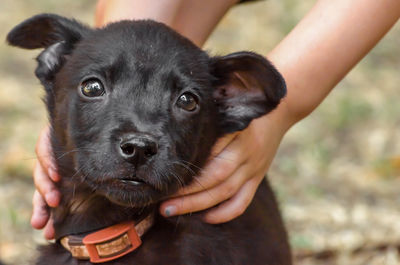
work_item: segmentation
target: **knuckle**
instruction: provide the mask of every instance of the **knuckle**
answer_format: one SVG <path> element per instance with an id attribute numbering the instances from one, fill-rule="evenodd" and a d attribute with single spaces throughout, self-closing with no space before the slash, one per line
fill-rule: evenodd
<path id="1" fill-rule="evenodd" d="M 215 181 L 220 182 L 224 181 L 226 178 L 227 177 L 226 172 L 225 166 L 221 164 L 217 167 L 215 169 L 213 173 L 213 176 L 212 176 Z"/>
<path id="2" fill-rule="evenodd" d="M 191 212 L 199 207 L 199 204 L 202 203 L 194 198 L 188 197 L 190 198 L 184 199 L 183 199 L 178 203 L 175 204 L 177 213 L 181 214 Z"/>
<path id="3" fill-rule="evenodd" d="M 189 200 L 191 201 L 184 202 L 179 205 L 180 204 L 177 204 L 176 209 L 177 213 L 182 214 L 187 213 L 192 211 L 198 207 L 197 202 L 193 200 Z"/>
<path id="4" fill-rule="evenodd" d="M 223 194 L 225 196 L 231 197 L 236 193 L 237 189 L 235 185 L 231 183 L 226 183 L 228 184 L 224 185 Z"/>
<path id="5" fill-rule="evenodd" d="M 213 174 L 214 179 L 215 179 L 220 182 L 225 180 L 229 175 L 230 173 L 234 171 L 235 167 L 235 163 L 231 161 L 222 161 L 224 162 L 220 162 L 215 168 Z"/>

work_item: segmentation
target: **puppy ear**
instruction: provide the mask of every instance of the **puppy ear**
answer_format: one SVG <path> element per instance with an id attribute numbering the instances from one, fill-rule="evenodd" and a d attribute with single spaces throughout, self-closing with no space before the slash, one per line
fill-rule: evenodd
<path id="1" fill-rule="evenodd" d="M 79 41 L 90 29 L 75 21 L 53 14 L 40 14 L 26 20 L 12 29 L 7 36 L 7 42 L 11 45 L 27 49 L 44 48 L 46 49 L 37 57 L 38 65 L 36 71 L 36 75 L 43 81 L 51 79 L 53 75 L 63 63 L 63 56 L 69 53 L 72 49 L 75 43 Z"/>
<path id="2" fill-rule="evenodd" d="M 221 125 L 221 133 L 229 133 L 245 129 L 252 120 L 265 114 L 276 108 L 280 101 L 286 94 L 286 87 L 284 79 L 281 75 L 267 59 L 257 54 L 250 52 L 237 52 L 225 56 L 212 58 L 211 67 L 212 74 L 216 79 L 214 85 L 215 89 L 213 93 L 214 100 L 217 105 L 219 113 L 219 121 Z"/>

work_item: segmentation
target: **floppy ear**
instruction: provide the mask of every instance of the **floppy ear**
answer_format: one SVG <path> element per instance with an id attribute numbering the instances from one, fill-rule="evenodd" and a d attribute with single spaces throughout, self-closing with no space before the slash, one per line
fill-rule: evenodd
<path id="1" fill-rule="evenodd" d="M 265 114 L 276 108 L 280 101 L 286 94 L 286 86 L 282 76 L 267 59 L 257 54 L 250 52 L 237 52 L 221 57 L 216 57 L 211 59 L 211 73 L 216 79 L 214 85 L 215 89 L 213 93 L 214 101 L 216 102 L 219 113 L 219 121 L 221 125 L 221 133 L 229 133 L 245 129 L 252 120 Z"/>
<path id="2" fill-rule="evenodd" d="M 65 55 L 71 52 L 74 46 L 90 29 L 82 25 L 76 21 L 52 14 L 40 14 L 26 20 L 12 29 L 7 36 L 7 42 L 11 45 L 27 49 L 44 48 L 46 49 L 37 57 L 38 65 L 35 73 L 39 79 L 43 82 L 51 80 L 55 72 L 59 69 L 63 62 Z"/>

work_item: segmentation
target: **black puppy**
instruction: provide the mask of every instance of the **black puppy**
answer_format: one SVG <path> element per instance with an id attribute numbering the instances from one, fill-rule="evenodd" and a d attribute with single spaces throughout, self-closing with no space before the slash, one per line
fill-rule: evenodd
<path id="1" fill-rule="evenodd" d="M 265 180 L 261 184 L 252 203 L 243 215 L 233 221 L 218 225 L 203 223 L 198 214 L 166 219 L 157 214 L 158 202 L 192 181 L 204 165 L 217 138 L 229 133 L 245 129 L 252 120 L 269 112 L 277 106 L 286 92 L 284 80 L 274 67 L 263 57 L 249 52 L 239 52 L 221 57 L 210 57 L 189 41 L 164 25 L 153 21 L 121 21 L 100 29 L 91 29 L 73 20 L 50 14 L 43 14 L 30 18 L 17 26 L 6 36 L 9 44 L 28 49 L 45 48 L 38 57 L 36 73 L 46 90 L 46 102 L 50 118 L 52 148 L 62 180 L 59 185 L 62 195 L 61 205 L 52 211 L 57 243 L 42 247 L 38 265 L 85 264 L 107 261 L 111 264 L 241 264 L 292 264 L 286 235 L 274 196 Z"/>

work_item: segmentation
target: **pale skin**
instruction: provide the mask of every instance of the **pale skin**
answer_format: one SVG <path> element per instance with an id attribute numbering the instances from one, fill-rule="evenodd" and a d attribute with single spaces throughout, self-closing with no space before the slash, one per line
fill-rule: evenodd
<path id="1" fill-rule="evenodd" d="M 276 110 L 269 114 L 253 121 L 247 129 L 220 139 L 214 147 L 212 156 L 196 182 L 182 189 L 174 196 L 160 205 L 160 213 L 165 216 L 177 215 L 205 210 L 203 216 L 205 222 L 214 224 L 226 222 L 242 214 L 250 203 L 259 184 L 268 170 L 283 137 L 293 125 L 311 113 L 323 100 L 337 83 L 365 56 L 400 18 L 400 0 L 318 0 L 314 6 L 300 22 L 267 56 L 283 75 L 287 83 L 288 93 L 286 97 Z M 231 6 L 235 4 L 236 0 L 204 0 L 200 1 L 190 0 L 101 0 L 98 5 L 96 16 L 96 25 L 101 26 L 113 21 L 124 19 L 136 19 L 149 18 L 166 23 L 201 47 L 218 22 Z M 42 132 L 37 143 L 36 152 L 39 158 L 34 171 L 34 180 L 37 189 L 33 198 L 33 213 L 31 221 L 32 226 L 38 229 L 44 228 L 45 237 L 49 239 L 54 238 L 54 229 L 46 206 L 56 207 L 60 200 L 60 196 L 53 183 L 60 180 L 50 154 L 47 127 Z"/>

